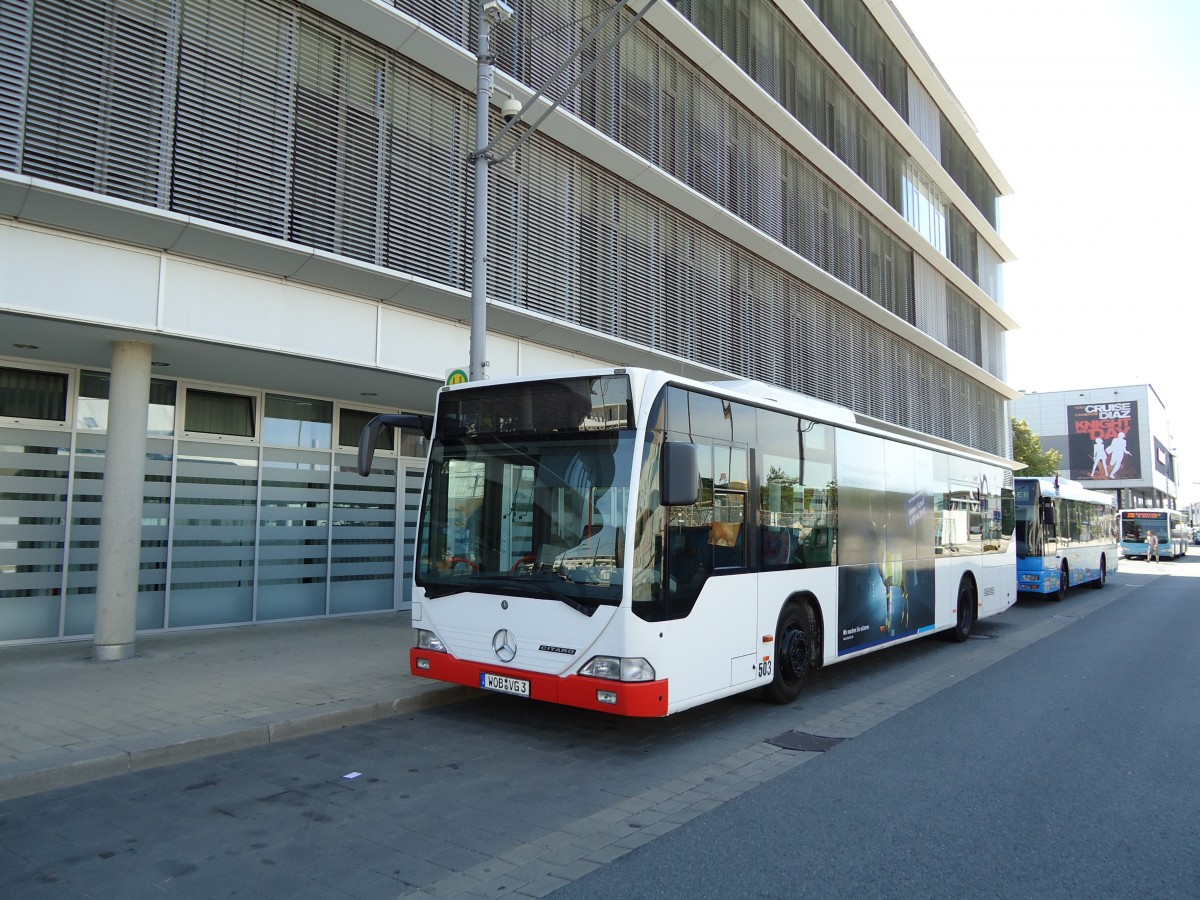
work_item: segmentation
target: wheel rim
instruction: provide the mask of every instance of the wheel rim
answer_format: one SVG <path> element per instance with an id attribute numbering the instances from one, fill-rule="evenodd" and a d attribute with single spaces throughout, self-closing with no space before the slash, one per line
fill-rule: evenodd
<path id="1" fill-rule="evenodd" d="M 791 623 L 785 630 L 782 643 L 780 664 L 783 670 L 784 676 L 790 680 L 794 680 L 802 676 L 806 671 L 809 659 L 809 644 L 806 632 L 795 623 Z"/>

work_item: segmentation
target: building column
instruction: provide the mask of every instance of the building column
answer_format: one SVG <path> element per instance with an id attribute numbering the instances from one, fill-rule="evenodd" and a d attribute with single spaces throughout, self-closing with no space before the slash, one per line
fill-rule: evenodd
<path id="1" fill-rule="evenodd" d="M 114 341 L 109 396 L 108 423 L 103 482 L 93 658 L 102 661 L 122 660 L 133 656 L 138 592 L 152 346 L 140 341 Z"/>

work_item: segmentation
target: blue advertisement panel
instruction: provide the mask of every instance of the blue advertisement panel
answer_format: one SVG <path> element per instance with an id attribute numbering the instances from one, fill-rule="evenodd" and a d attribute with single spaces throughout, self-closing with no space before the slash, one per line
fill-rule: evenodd
<path id="1" fill-rule="evenodd" d="M 839 567 L 839 629 L 838 654 L 842 655 L 911 635 L 932 627 L 934 623 L 934 566 L 932 560 L 910 560 L 889 561 L 878 564 Z"/>

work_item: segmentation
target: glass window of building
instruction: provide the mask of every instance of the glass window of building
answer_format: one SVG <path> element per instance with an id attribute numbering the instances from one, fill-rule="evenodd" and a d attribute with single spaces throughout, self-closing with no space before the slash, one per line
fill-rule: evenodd
<path id="1" fill-rule="evenodd" d="M 76 427 L 82 430 L 107 430 L 110 382 L 111 378 L 107 372 L 83 371 L 80 376 L 79 393 L 76 410 Z M 176 383 L 169 380 L 151 379 L 150 389 L 147 434 L 154 436 L 169 436 L 174 435 L 176 391 Z"/>
<path id="2" fill-rule="evenodd" d="M 333 402 L 296 397 L 268 394 L 265 399 L 263 431 L 263 441 L 268 444 L 319 449 L 331 448 L 333 425 Z"/>
<path id="3" fill-rule="evenodd" d="M 6 367 L 0 367 L 0 417 L 24 420 L 36 420 L 63 422 L 66 417 L 67 395 L 67 375 L 63 373 L 46 372 Z"/>
<path id="4" fill-rule="evenodd" d="M 344 407 L 340 409 L 338 440 L 339 446 L 348 447 L 357 447 L 363 428 L 379 413 Z M 394 433 L 395 429 L 387 428 L 381 431 L 377 438 L 376 449 L 391 452 L 395 450 Z"/>
<path id="5" fill-rule="evenodd" d="M 254 397 L 193 388 L 188 388 L 186 392 L 185 424 L 184 430 L 189 433 L 195 433 L 250 438 L 255 437 L 255 410 Z"/>
<path id="6" fill-rule="evenodd" d="M 398 450 L 400 456 L 424 458 L 427 452 L 425 437 L 419 429 L 409 428 L 387 428 L 380 433 L 375 449 L 391 452 Z M 340 410 L 338 437 L 339 447 L 357 447 L 363 428 L 379 413 L 345 407 Z M 399 438 L 397 448 L 397 433 Z"/>

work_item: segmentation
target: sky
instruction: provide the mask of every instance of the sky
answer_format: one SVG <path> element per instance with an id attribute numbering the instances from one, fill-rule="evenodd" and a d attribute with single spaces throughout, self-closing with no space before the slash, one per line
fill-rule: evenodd
<path id="1" fill-rule="evenodd" d="M 1014 190 L 999 202 L 999 233 L 1018 259 L 1004 267 L 1004 307 L 1021 327 L 1008 335 L 1008 384 L 1023 391 L 1054 391 L 1150 383 L 1165 405 L 1176 450 L 1180 500 L 1200 501 L 1200 282 L 1192 267 L 1200 263 L 1200 37 L 1200 2 L 1185 0 L 892 0 L 973 122 L 981 140 Z"/>

